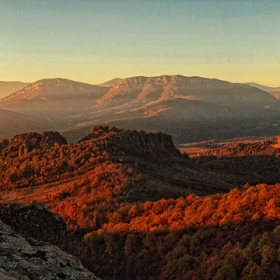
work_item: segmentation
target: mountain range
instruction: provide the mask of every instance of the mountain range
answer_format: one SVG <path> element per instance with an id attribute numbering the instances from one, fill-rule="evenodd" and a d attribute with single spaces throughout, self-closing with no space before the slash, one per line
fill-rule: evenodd
<path id="1" fill-rule="evenodd" d="M 1 138 L 10 138 L 16 133 L 33 130 L 39 132 L 52 128 L 60 131 L 70 142 L 74 142 L 83 137 L 91 126 L 99 124 L 114 125 L 130 129 L 137 129 L 163 131 L 172 135 L 176 143 L 184 143 L 214 138 L 228 138 L 246 135 L 277 135 L 279 130 L 279 119 L 280 101 L 268 92 L 246 84 L 239 84 L 213 79 L 209 79 L 198 77 L 186 77 L 179 75 L 168 76 L 144 77 L 140 76 L 123 79 L 118 78 L 99 85 L 91 85 L 60 78 L 40 80 L 6 96 L 0 100 L 0 109 L 10 114 L 19 114 L 15 119 L 21 119 L 20 129 L 16 128 L 20 126 L 10 118 L 0 123 Z M 28 119 L 25 124 L 24 119 Z"/>

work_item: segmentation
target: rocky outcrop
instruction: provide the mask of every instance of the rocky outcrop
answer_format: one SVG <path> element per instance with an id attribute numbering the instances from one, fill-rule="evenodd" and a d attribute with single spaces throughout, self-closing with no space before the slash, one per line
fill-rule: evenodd
<path id="1" fill-rule="evenodd" d="M 10 226 L 14 230 L 23 235 L 27 237 L 31 237 L 37 240 L 42 241 L 49 242 L 55 245 L 57 245 L 63 248 L 65 244 L 66 234 L 66 223 L 59 215 L 52 213 L 44 208 L 43 206 L 34 204 L 0 204 L 0 219 L 6 224 Z"/>
<path id="2" fill-rule="evenodd" d="M 84 268 L 81 264 L 81 262 L 72 256 L 64 252 L 57 247 L 48 243 L 36 240 L 32 238 L 27 239 L 17 233 L 1 221 L 0 222 L 0 279 L 7 280 L 35 280 L 39 279 L 44 280 L 55 280 L 62 279 L 75 280 L 98 279 L 93 273 Z"/>
<path id="3" fill-rule="evenodd" d="M 39 149 L 47 148 L 52 146 L 66 144 L 67 140 L 56 131 L 48 131 L 41 134 L 34 132 L 29 132 L 20 134 L 15 136 L 7 142 L 7 140 L 0 141 L 0 153 L 4 156 L 10 155 L 11 156 L 21 156 L 25 155 L 34 150 Z"/>
<path id="4" fill-rule="evenodd" d="M 105 149 L 110 150 L 110 148 L 117 148 L 120 150 L 124 150 L 129 153 L 130 152 L 134 152 L 141 154 L 146 154 L 146 152 L 160 154 L 162 153 L 179 154 L 179 151 L 176 149 L 171 136 L 161 132 L 149 132 L 132 130 L 126 130 L 117 128 L 113 126 L 96 126 L 91 129 L 90 134 L 85 137 L 78 142 L 81 142 L 92 139 L 96 139 L 99 145 L 103 145 Z"/>
<path id="5" fill-rule="evenodd" d="M 207 150 L 201 152 L 196 154 L 192 154 L 191 157 L 215 157 L 224 158 L 235 157 L 258 156 L 269 156 L 278 158 L 280 155 L 280 150 L 277 149 L 280 145 L 275 143 L 275 138 L 272 140 L 264 140 L 255 142 L 247 143 L 245 142 L 224 144 L 220 146 L 214 147 L 214 145 L 208 145 Z M 279 143 L 280 139 L 278 137 L 278 143 Z"/>

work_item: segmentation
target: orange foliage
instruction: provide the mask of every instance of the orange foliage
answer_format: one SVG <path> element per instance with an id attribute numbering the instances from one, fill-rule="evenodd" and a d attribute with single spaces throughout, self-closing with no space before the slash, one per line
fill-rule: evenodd
<path id="1" fill-rule="evenodd" d="M 193 227 L 218 226 L 224 227 L 230 223 L 239 223 L 263 218 L 270 219 L 280 219 L 280 203 L 276 203 L 280 200 L 280 184 L 270 185 L 261 184 L 244 190 L 239 190 L 235 188 L 226 194 L 220 194 L 204 197 L 200 197 L 192 195 L 185 198 L 171 199 L 162 199 L 159 201 L 134 204 L 128 209 L 126 214 L 121 215 L 126 217 L 120 221 L 121 225 L 115 220 L 110 220 L 110 223 L 102 225 L 104 230 L 116 232 L 122 228 L 129 229 L 129 231 L 147 232 L 153 230 L 181 230 Z M 117 210 L 110 215 L 114 215 L 119 211 Z"/>

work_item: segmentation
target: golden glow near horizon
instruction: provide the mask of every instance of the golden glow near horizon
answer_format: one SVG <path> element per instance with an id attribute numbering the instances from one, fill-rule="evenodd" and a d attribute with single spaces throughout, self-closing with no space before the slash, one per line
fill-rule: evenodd
<path id="1" fill-rule="evenodd" d="M 97 84 L 118 77 L 170 75 L 179 74 L 186 76 L 200 76 L 208 78 L 215 78 L 232 82 L 254 82 L 269 86 L 280 86 L 279 76 L 280 70 L 279 34 L 280 26 L 279 14 L 280 2 L 274 1 L 218 1 L 158 1 L 105 1 L 67 1 L 67 5 L 61 1 L 54 2 L 30 0 L 24 1 L 14 0 L 1 4 L 0 17 L 0 33 L 1 37 L 0 52 L 0 80 L 5 81 L 15 80 L 33 82 L 40 79 L 60 77 L 93 84 Z"/>

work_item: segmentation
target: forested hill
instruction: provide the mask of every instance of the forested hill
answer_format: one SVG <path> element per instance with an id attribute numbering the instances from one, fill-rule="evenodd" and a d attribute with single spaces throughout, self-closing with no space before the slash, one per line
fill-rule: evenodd
<path id="1" fill-rule="evenodd" d="M 216 155 L 212 152 L 193 157 L 182 154 L 175 148 L 171 136 L 158 132 L 131 131 L 112 127 L 93 127 L 89 135 L 74 144 L 67 144 L 65 139 L 58 132 L 25 133 L 0 142 L 0 192 L 2 203 L 12 202 L 42 204 L 52 211 L 61 215 L 66 222 L 68 230 L 67 251 L 81 259 L 84 265 L 103 279 L 244 279 L 267 279 L 280 276 L 279 238 L 280 214 L 279 178 L 280 170 L 279 147 L 273 141 L 265 141 L 258 144 L 250 143 L 228 149 L 236 152 L 227 153 L 220 150 Z"/>

